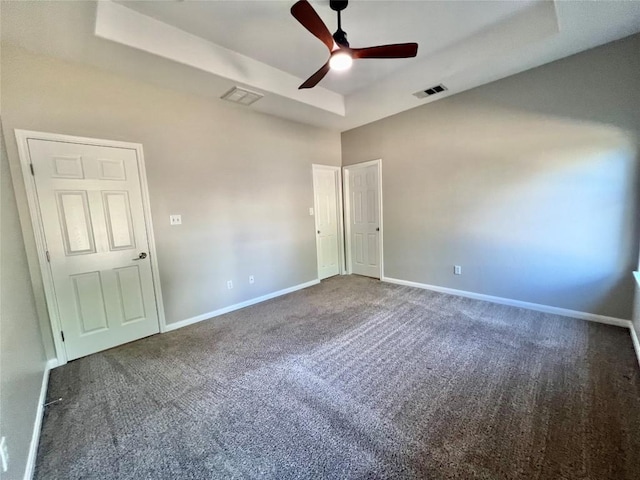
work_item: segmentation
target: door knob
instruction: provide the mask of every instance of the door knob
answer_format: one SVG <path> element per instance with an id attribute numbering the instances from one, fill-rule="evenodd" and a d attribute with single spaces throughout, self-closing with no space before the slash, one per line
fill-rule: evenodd
<path id="1" fill-rule="evenodd" d="M 378 227 L 377 226 L 376 231 L 380 231 L 380 228 Z"/>
<path id="2" fill-rule="evenodd" d="M 317 232 L 317 234 L 320 234 L 321 233 L 319 229 Z"/>
<path id="3" fill-rule="evenodd" d="M 137 258 L 131 259 L 135 261 L 145 259 L 147 257 L 147 253 L 145 252 L 141 252 Z"/>

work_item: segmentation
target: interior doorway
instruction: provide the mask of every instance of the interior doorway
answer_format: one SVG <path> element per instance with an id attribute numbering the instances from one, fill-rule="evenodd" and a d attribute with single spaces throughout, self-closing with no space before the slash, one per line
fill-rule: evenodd
<path id="1" fill-rule="evenodd" d="M 68 361 L 157 333 L 163 321 L 161 297 L 141 145 L 17 130 L 16 135 L 38 252 L 40 266 L 58 361 L 62 364 Z"/>
<path id="2" fill-rule="evenodd" d="M 346 256 L 347 272 L 381 279 L 383 271 L 382 187 L 381 166 L 381 160 L 375 160 L 344 167 L 345 215 L 346 237 Z"/>
<path id="3" fill-rule="evenodd" d="M 318 278 L 321 280 L 344 272 L 344 253 L 342 210 L 341 172 L 339 167 L 319 165 L 312 165 L 313 175 L 314 201 L 318 271 Z"/>

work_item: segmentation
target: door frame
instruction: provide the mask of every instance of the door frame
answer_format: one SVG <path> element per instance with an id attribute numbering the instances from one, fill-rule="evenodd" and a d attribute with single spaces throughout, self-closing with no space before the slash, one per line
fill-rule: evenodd
<path id="1" fill-rule="evenodd" d="M 336 178 L 336 214 L 338 230 L 338 249 L 339 275 L 346 275 L 345 258 L 344 225 L 342 179 L 342 172 L 340 167 L 327 165 L 316 164 L 312 164 L 312 180 L 313 192 L 314 214 L 314 232 L 318 231 L 317 218 L 318 207 L 316 203 L 315 186 L 315 178 L 314 174 L 315 170 L 329 170 L 337 173 Z M 316 248 L 318 277 L 319 279 L 319 268 L 318 243 L 318 235 L 314 234 L 316 241 Z"/>
<path id="2" fill-rule="evenodd" d="M 384 232 L 383 223 L 383 203 L 382 180 L 382 159 L 368 161 L 349 165 L 343 167 L 343 185 L 345 201 L 344 208 L 344 216 L 346 244 L 345 248 L 346 266 L 346 274 L 352 274 L 351 243 L 351 221 L 350 184 L 349 179 L 350 169 L 373 166 L 377 166 L 378 170 L 378 199 L 379 223 L 380 226 L 378 248 L 379 250 L 378 255 L 380 267 L 380 280 L 384 278 L 383 237 Z"/>
<path id="3" fill-rule="evenodd" d="M 34 278 L 35 274 L 31 272 L 33 286 L 42 281 L 49 319 L 45 320 L 41 319 L 41 324 L 50 324 L 58 366 L 66 364 L 67 358 L 66 349 L 61 337 L 61 323 L 54 286 L 51 266 L 47 259 L 45 234 L 38 201 L 35 179 L 31 172 L 31 160 L 28 144 L 29 139 L 129 149 L 136 153 L 146 231 L 148 240 L 155 300 L 158 316 L 159 329 L 161 333 L 166 332 L 166 322 L 163 304 L 156 247 L 153 231 L 146 171 L 142 144 L 74 136 L 61 134 L 15 129 L 15 134 L 18 150 L 21 170 L 27 197 L 30 217 L 37 253 L 37 262 L 40 272 L 40 278 Z M 27 248 L 27 257 L 33 257 L 32 253 Z M 23 234 L 28 238 L 29 232 L 25 231 L 23 226 Z"/>

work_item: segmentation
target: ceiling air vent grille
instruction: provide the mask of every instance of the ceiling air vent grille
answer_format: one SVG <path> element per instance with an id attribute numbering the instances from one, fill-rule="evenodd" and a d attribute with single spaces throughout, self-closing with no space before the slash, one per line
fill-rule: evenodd
<path id="1" fill-rule="evenodd" d="M 247 106 L 251 105 L 264 96 L 259 93 L 250 91 L 239 87 L 234 87 L 224 94 L 221 99 Z"/>
<path id="2" fill-rule="evenodd" d="M 433 87 L 414 93 L 414 95 L 418 98 L 424 98 L 443 92 L 447 90 L 447 88 L 442 84 L 440 84 Z"/>

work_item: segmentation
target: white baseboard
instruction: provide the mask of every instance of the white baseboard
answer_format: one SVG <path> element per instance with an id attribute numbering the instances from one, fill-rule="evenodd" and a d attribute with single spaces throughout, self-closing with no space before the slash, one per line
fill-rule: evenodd
<path id="1" fill-rule="evenodd" d="M 632 325 L 631 324 L 630 330 L 631 336 L 638 362 L 638 363 L 640 367 L 640 340 L 634 326 Z"/>
<path id="2" fill-rule="evenodd" d="M 42 422 L 44 413 L 44 406 L 46 399 L 50 371 L 59 365 L 56 359 L 52 359 L 47 361 L 43 375 L 41 387 L 33 429 L 29 452 L 27 459 L 27 464 L 25 469 L 24 480 L 31 480 L 33 477 L 36 461 L 38 447 L 41 431 Z"/>
<path id="3" fill-rule="evenodd" d="M 632 329 L 632 324 L 630 320 L 623 319 L 567 309 L 505 298 L 454 289 L 387 277 L 380 279 L 385 282 L 435 291 L 448 294 L 485 301 L 537 311 L 601 323 Z"/>
<path id="4" fill-rule="evenodd" d="M 271 299 L 321 283 L 319 279 L 315 279 L 315 280 L 274 292 L 239 303 L 183 320 L 165 325 L 165 332 L 171 331 L 221 315 L 240 309 Z"/>

